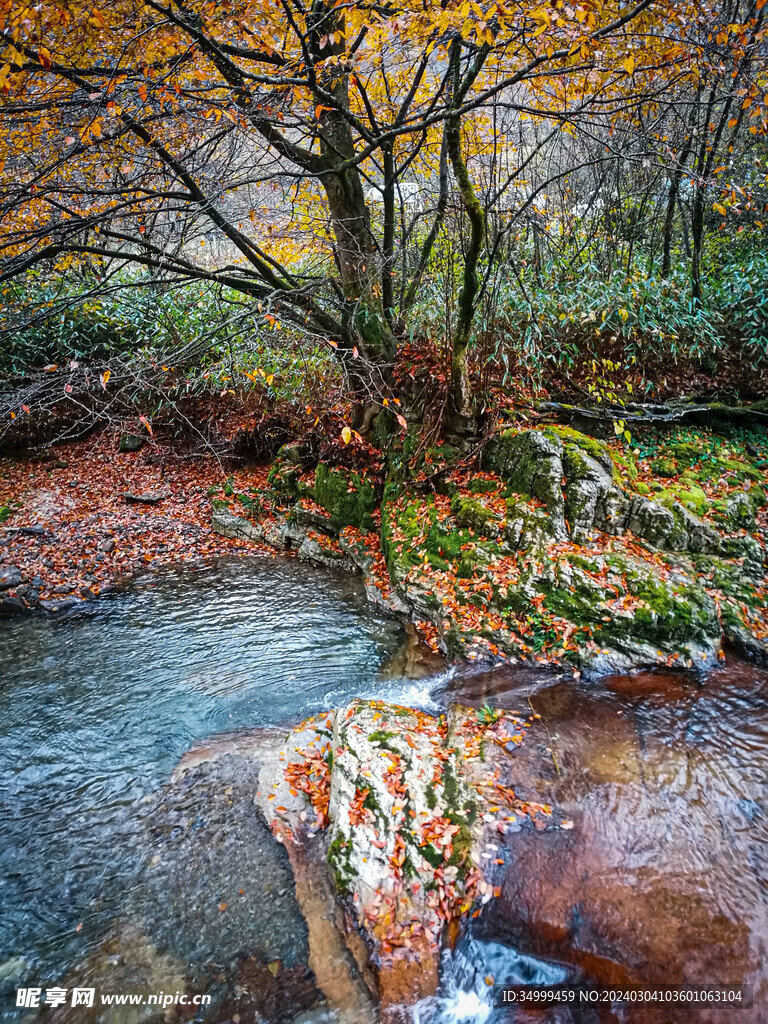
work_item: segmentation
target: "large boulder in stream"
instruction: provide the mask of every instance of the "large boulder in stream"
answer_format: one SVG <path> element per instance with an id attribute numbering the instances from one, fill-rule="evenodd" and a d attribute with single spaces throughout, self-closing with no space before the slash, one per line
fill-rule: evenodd
<path id="1" fill-rule="evenodd" d="M 439 953 L 444 934 L 454 932 L 462 918 L 481 909 L 493 896 L 497 863 L 489 853 L 502 833 L 522 817 L 550 818 L 550 807 L 518 801 L 509 784 L 509 752 L 522 742 L 527 723 L 513 713 L 486 713 L 457 707 L 438 719 L 415 710 L 371 701 L 355 701 L 335 712 L 310 719 L 291 731 L 274 760 L 261 770 L 256 798 L 275 835 L 285 843 L 292 860 L 320 832 L 324 832 L 327 866 L 347 918 L 345 933 L 359 938 L 348 943 L 363 975 L 371 972 L 377 999 L 385 1009 L 431 995 L 437 986 Z"/>

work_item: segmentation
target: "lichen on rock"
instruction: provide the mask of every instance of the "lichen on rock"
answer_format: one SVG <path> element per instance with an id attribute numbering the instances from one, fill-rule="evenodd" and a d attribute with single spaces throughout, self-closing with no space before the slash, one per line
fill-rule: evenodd
<path id="1" fill-rule="evenodd" d="M 766 475 L 736 443 L 722 449 L 689 434 L 665 439 L 644 457 L 566 427 L 550 426 L 506 429 L 485 446 L 480 473 L 455 466 L 432 479 L 422 470 L 410 481 L 401 470 L 384 485 L 380 503 L 377 485 L 323 465 L 301 468 L 294 451 L 282 455 L 272 483 L 279 490 L 251 497 L 262 507 L 252 526 L 237 525 L 228 508 L 218 508 L 213 521 L 219 531 L 293 549 L 317 563 L 360 569 L 368 595 L 385 607 L 414 619 L 429 644 L 454 657 L 547 661 L 598 671 L 677 663 L 704 669 L 719 656 L 722 637 L 746 650 L 746 636 L 756 639 L 750 653 L 760 650 L 768 633 L 765 608 L 759 602 L 733 610 L 711 584 L 708 569 L 701 575 L 699 558 L 723 561 L 760 589 L 766 578 Z M 350 521 L 374 526 L 351 544 Z M 659 459 L 669 460 L 674 476 L 658 478 Z"/>
<path id="2" fill-rule="evenodd" d="M 457 706 L 438 719 L 414 709 L 372 701 L 357 700 L 336 711 L 307 720 L 290 732 L 278 754 L 261 770 L 256 800 L 276 836 L 284 843 L 301 843 L 308 833 L 326 832 L 328 866 L 350 923 L 363 936 L 385 1005 L 395 992 L 407 992 L 411 1001 L 432 994 L 436 985 L 439 950 L 445 927 L 491 900 L 494 894 L 492 862 L 486 851 L 499 832 L 527 817 L 550 820 L 550 807 L 519 800 L 510 785 L 511 757 L 530 723 L 513 712 L 481 712 Z"/>

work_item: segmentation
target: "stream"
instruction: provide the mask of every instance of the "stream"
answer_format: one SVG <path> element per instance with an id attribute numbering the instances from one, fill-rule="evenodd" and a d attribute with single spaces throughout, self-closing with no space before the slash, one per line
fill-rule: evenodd
<path id="1" fill-rule="evenodd" d="M 493 1012 L 485 978 L 490 969 L 497 983 L 550 983 L 586 974 L 619 982 L 625 966 L 642 961 L 659 982 L 699 977 L 710 961 L 755 986 L 755 999 L 765 999 L 768 934 L 768 675 L 740 662 L 717 671 L 703 686 L 683 676 L 644 674 L 589 683 L 531 671 L 437 671 L 423 679 L 408 678 L 401 668 L 405 629 L 369 606 L 357 581 L 285 559 L 252 558 L 155 573 L 67 618 L 0 621 L 0 1017 L 20 1018 L 14 1003 L 17 985 L 61 984 L 100 947 L 116 920 L 140 920 L 154 947 L 183 965 L 229 961 L 266 933 L 265 952 L 287 964 L 305 938 L 285 939 L 294 926 L 274 909 L 283 891 L 263 889 L 268 854 L 240 857 L 236 849 L 213 881 L 178 861 L 159 882 L 144 870 L 152 834 L 174 836 L 171 825 L 158 829 L 160 794 L 179 759 L 195 743 L 218 733 L 290 724 L 356 696 L 375 697 L 435 712 L 454 699 L 533 710 L 543 717 L 520 751 L 520 777 L 525 797 L 552 797 L 576 823 L 572 833 L 521 831 L 508 841 L 515 865 L 494 902 L 444 961 L 441 991 L 413 1012 L 419 1024 L 518 1019 Z M 188 893 L 189 907 L 158 908 L 158 885 Z M 250 884 L 260 892 L 257 904 L 234 905 Z M 333 1019 L 323 1012 L 300 1018 L 308 1024 Z M 589 1022 L 591 1017 L 554 1016 L 546 1020 Z M 258 851 L 259 837 L 248 832 L 248 848 Z M 201 865 L 211 850 L 201 846 Z"/>

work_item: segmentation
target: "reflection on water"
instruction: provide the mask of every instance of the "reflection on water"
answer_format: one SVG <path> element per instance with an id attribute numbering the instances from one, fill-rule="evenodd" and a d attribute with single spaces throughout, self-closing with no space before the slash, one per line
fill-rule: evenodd
<path id="1" fill-rule="evenodd" d="M 35 977 L 61 981 L 66 967 L 96 941 L 135 883 L 141 857 L 137 842 L 153 791 L 165 782 L 179 756 L 198 738 L 239 727 L 285 723 L 367 691 L 399 696 L 405 687 L 397 679 L 375 682 L 378 666 L 402 641 L 402 627 L 373 613 L 354 581 L 280 559 L 222 563 L 215 569 L 184 570 L 153 576 L 120 596 L 93 604 L 82 614 L 64 619 L 38 618 L 0 622 L 0 916 L 0 963 L 22 957 L 35 967 Z"/>
<path id="2" fill-rule="evenodd" d="M 636 980 L 675 984 L 685 981 L 707 984 L 751 983 L 755 989 L 755 1016 L 740 1012 L 740 1021 L 768 1021 L 768 673 L 734 660 L 699 682 L 681 674 L 644 673 L 589 682 L 543 677 L 531 672 L 489 672 L 449 683 L 468 702 L 512 707 L 541 715 L 516 753 L 513 772 L 518 796 L 550 803 L 575 824 L 572 832 L 523 830 L 509 837 L 511 867 L 504 880 L 501 898 L 491 904 L 481 920 L 481 933 L 503 938 L 530 953 L 564 959 L 611 985 Z M 700 1020 L 691 1012 L 685 1021 Z M 620 1019 L 643 1021 L 641 1016 Z"/>

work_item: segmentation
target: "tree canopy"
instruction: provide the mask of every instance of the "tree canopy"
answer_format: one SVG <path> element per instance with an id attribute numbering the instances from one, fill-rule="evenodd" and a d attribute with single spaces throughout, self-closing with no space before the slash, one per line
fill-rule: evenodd
<path id="1" fill-rule="evenodd" d="M 461 421 L 474 413 L 467 366 L 475 312 L 507 242 L 522 225 L 536 233 L 553 214 L 562 227 L 574 213 L 575 179 L 589 175 L 580 219 L 601 206 L 600 187 L 614 175 L 631 184 L 635 212 L 649 202 L 663 212 L 658 251 L 668 273 L 676 209 L 690 199 L 691 290 L 695 301 L 702 298 L 702 236 L 708 215 L 758 219 L 765 197 L 765 170 L 734 176 L 734 168 L 767 131 L 764 1 L 618 0 L 367 2 L 117 0 L 102 7 L 78 0 L 21 4 L 5 0 L 0 7 L 0 277 L 6 284 L 40 265 L 83 273 L 83 287 L 107 287 L 125 265 L 143 269 L 135 287 L 208 281 L 255 306 L 263 317 L 333 346 L 343 365 L 359 411 L 386 393 L 388 371 L 439 239 L 450 228 L 461 233 L 458 297 L 450 326 L 452 415 Z"/>

